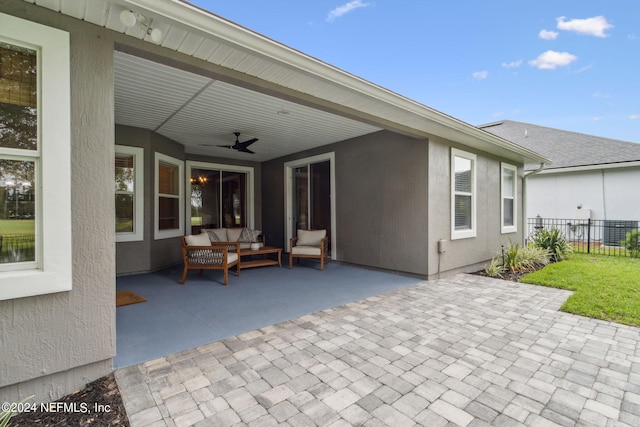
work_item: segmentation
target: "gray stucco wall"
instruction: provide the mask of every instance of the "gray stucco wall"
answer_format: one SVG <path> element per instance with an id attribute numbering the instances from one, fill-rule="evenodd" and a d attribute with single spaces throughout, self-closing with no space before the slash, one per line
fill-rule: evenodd
<path id="1" fill-rule="evenodd" d="M 443 140 L 431 139 L 429 146 L 429 199 L 430 203 L 429 230 L 429 278 L 436 278 L 439 272 L 448 274 L 461 271 L 470 272 L 479 270 L 489 260 L 499 252 L 502 244 L 507 245 L 511 242 L 522 243 L 523 224 L 521 220 L 522 206 L 522 165 L 518 165 L 518 178 L 517 199 L 518 224 L 517 233 L 501 234 L 501 159 Z M 476 197 L 477 209 L 477 235 L 473 238 L 451 240 L 451 174 L 450 158 L 452 145 L 456 148 L 477 155 L 476 161 L 477 191 Z M 438 239 L 446 240 L 446 252 L 440 256 L 437 249 Z"/>
<path id="2" fill-rule="evenodd" d="M 0 5 L 1 12 L 71 32 L 71 136 L 73 260 L 73 287 L 71 291 L 4 301 L 0 301 L 0 401 L 15 401 L 35 393 L 35 401 L 45 401 L 58 398 L 82 387 L 88 382 L 107 374 L 112 370 L 112 358 L 115 353 L 115 279 L 113 179 L 113 143 L 114 137 L 113 98 L 113 42 L 109 33 L 99 28 L 32 5 L 20 0 L 4 0 Z"/>
<path id="3" fill-rule="evenodd" d="M 288 248 L 288 242 L 284 243 L 284 162 L 335 151 L 336 187 L 336 205 L 337 261 L 420 275 L 427 275 L 427 186 L 428 144 L 426 140 L 417 140 L 389 132 L 385 131 L 341 142 L 306 152 L 263 163 L 263 197 L 266 202 L 263 211 L 264 228 L 272 243 Z"/>
<path id="4" fill-rule="evenodd" d="M 178 237 L 154 240 L 155 178 L 155 153 L 159 152 L 181 160 L 192 160 L 202 162 L 254 167 L 254 205 L 255 225 L 259 230 L 262 224 L 261 217 L 262 213 L 261 175 L 261 165 L 255 162 L 234 160 L 185 153 L 183 146 L 152 131 L 135 127 L 116 125 L 115 140 L 117 145 L 140 147 L 144 148 L 144 232 L 142 241 L 128 242 L 117 242 L 116 247 L 116 274 L 121 275 L 141 273 L 157 270 L 182 263 L 180 241 Z"/>

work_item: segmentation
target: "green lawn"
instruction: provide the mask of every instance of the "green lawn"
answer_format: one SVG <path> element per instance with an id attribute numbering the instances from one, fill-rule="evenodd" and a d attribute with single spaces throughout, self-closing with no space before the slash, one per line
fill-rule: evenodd
<path id="1" fill-rule="evenodd" d="M 640 259 L 636 258 L 590 255 L 574 253 L 567 260 L 549 265 L 538 271 L 524 276 L 520 281 L 524 283 L 536 284 L 575 291 L 560 309 L 563 311 L 598 319 L 611 321 L 634 326 L 640 326 Z"/>
<path id="2" fill-rule="evenodd" d="M 29 234 L 33 235 L 35 232 L 35 220 L 15 219 L 6 219 L 4 220 L 0 220 L 0 235 L 9 234 Z"/>

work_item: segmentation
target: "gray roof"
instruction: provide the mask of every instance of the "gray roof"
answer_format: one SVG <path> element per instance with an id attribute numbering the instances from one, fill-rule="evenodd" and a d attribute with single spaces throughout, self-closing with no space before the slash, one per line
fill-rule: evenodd
<path id="1" fill-rule="evenodd" d="M 553 164 L 545 166 L 545 169 L 554 169 L 584 166 L 617 164 L 640 161 L 640 144 L 626 141 L 612 139 L 562 130 L 509 120 L 505 120 L 477 126 L 481 129 L 528 149 L 536 152 L 552 160 Z M 526 165 L 525 170 L 532 170 L 540 165 Z"/>

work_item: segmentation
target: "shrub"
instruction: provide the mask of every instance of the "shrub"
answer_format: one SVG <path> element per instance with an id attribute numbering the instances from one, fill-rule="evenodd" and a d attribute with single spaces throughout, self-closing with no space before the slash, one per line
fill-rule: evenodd
<path id="1" fill-rule="evenodd" d="M 541 229 L 532 235 L 530 239 L 533 246 L 544 249 L 548 251 L 550 260 L 554 262 L 560 261 L 566 258 L 569 254 L 573 252 L 571 245 L 567 240 L 564 234 L 559 229 L 555 227 L 549 230 L 545 229 Z"/>
<path id="2" fill-rule="evenodd" d="M 522 246 L 518 244 L 511 243 L 504 253 L 503 267 L 514 273 L 522 273 L 531 272 L 549 263 L 550 255 L 548 250 L 537 246 Z"/>
<path id="3" fill-rule="evenodd" d="M 640 257 L 640 234 L 639 230 L 633 230 L 626 233 L 625 240 L 621 241 L 621 245 L 625 247 L 630 253 L 631 257 L 635 258 Z"/>
<path id="4" fill-rule="evenodd" d="M 497 256 L 492 259 L 488 265 L 485 265 L 485 272 L 487 276 L 492 277 L 497 277 L 502 278 L 504 273 L 505 273 L 506 269 L 502 264 L 502 260 L 500 256 Z"/>

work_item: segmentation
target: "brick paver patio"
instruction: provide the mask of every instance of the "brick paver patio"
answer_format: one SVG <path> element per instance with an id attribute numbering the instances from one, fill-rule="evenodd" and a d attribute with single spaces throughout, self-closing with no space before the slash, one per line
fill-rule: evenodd
<path id="1" fill-rule="evenodd" d="M 537 426 L 640 426 L 640 329 L 559 312 L 558 308 L 571 293 L 565 291 L 462 274 L 418 285 L 324 311 L 116 371 L 116 376 L 132 426 L 354 426 L 447 426 L 516 425 Z"/>

